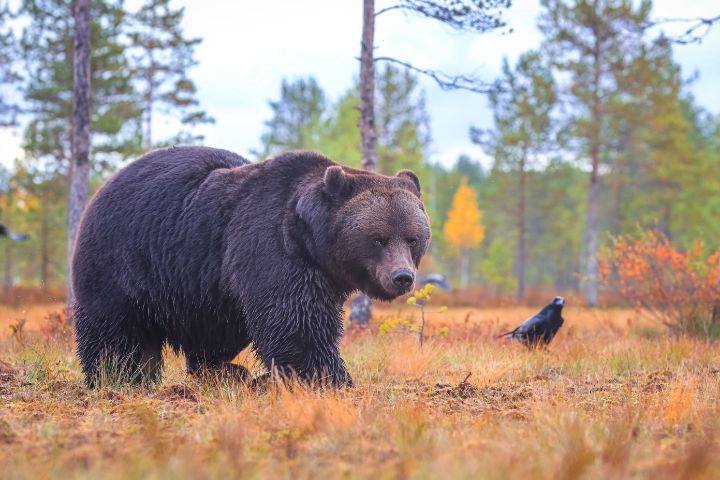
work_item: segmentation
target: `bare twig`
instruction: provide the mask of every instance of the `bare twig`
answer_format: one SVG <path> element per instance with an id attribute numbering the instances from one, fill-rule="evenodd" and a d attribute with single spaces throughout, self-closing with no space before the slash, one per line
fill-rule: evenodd
<path id="1" fill-rule="evenodd" d="M 406 5 L 402 5 L 398 4 L 400 5 L 395 5 L 381 9 L 376 12 L 375 12 L 374 16 L 377 17 L 383 13 L 387 12 L 388 11 L 399 9 L 405 9 L 407 10 L 412 8 Z"/>
<path id="2" fill-rule="evenodd" d="M 446 91 L 453 90 L 464 90 L 482 94 L 487 94 L 497 87 L 494 83 L 488 83 L 472 76 L 462 75 L 452 76 L 435 70 L 418 68 L 411 64 L 391 57 L 376 57 L 373 61 L 384 61 L 397 64 L 415 72 L 422 74 L 431 78 L 439 85 L 441 89 Z"/>
<path id="3" fill-rule="evenodd" d="M 665 18 L 649 21 L 645 26 L 646 29 L 665 24 L 674 23 L 691 23 L 693 24 L 678 36 L 671 36 L 667 38 L 670 42 L 684 45 L 696 43 L 701 43 L 703 39 L 710 31 L 715 24 L 720 22 L 720 15 L 713 17 L 705 18 L 701 17 L 693 18 Z"/>

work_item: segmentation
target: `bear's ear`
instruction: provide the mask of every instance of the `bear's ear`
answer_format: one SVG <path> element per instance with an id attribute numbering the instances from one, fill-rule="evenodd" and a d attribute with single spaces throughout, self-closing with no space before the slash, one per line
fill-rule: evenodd
<path id="1" fill-rule="evenodd" d="M 419 179 L 415 173 L 409 170 L 404 169 L 397 173 L 397 177 L 409 179 L 411 181 L 412 181 L 417 191 L 416 193 L 419 198 L 422 193 L 421 187 Z"/>
<path id="2" fill-rule="evenodd" d="M 342 167 L 338 165 L 334 165 L 327 168 L 324 175 L 324 191 L 332 197 L 341 197 L 347 194 L 350 189 L 351 180 L 347 174 L 343 171 Z"/>

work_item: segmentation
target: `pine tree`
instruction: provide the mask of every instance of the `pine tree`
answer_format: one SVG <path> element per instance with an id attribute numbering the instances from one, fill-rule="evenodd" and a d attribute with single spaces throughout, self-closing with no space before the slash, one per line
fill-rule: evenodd
<path id="1" fill-rule="evenodd" d="M 329 107 L 323 91 L 313 77 L 292 81 L 282 80 L 280 99 L 269 102 L 274 116 L 265 123 L 266 128 L 261 138 L 265 156 L 287 149 L 310 149 L 319 151 L 346 165 L 360 167 L 358 113 L 359 94 L 357 85 L 351 88 Z M 424 93 L 420 90 L 417 75 L 388 65 L 378 79 L 375 104 L 378 110 L 378 172 L 388 175 L 395 175 L 400 169 L 412 169 L 420 178 L 422 183 L 426 185 L 427 176 L 426 155 L 430 140 L 429 119 L 425 106 Z"/>
<path id="2" fill-rule="evenodd" d="M 484 278 L 491 286 L 495 287 L 498 296 L 505 294 L 506 290 L 517 288 L 517 280 L 512 277 L 513 264 L 513 252 L 502 238 L 495 238 L 490 244 L 481 265 Z"/>
<path id="3" fill-rule="evenodd" d="M 684 221 L 685 225 L 682 232 L 674 233 L 674 238 L 682 241 L 685 246 L 689 246 L 698 238 L 704 239 L 709 248 L 715 248 L 720 246 L 720 224 L 717 220 L 720 216 L 720 198 L 717 194 L 720 189 L 720 115 L 713 115 L 696 105 L 695 100 L 690 96 L 685 95 L 679 102 L 683 114 L 691 128 L 690 135 L 696 154 L 691 183 L 683 186 L 684 202 L 675 218 Z"/>
<path id="4" fill-rule="evenodd" d="M 568 78 L 564 90 L 575 114 L 570 115 L 567 122 L 579 144 L 575 145 L 579 160 L 588 158 L 590 173 L 587 204 L 586 247 L 586 299 L 589 305 L 597 305 L 598 262 L 597 257 L 600 222 L 599 204 L 601 187 L 600 182 L 600 164 L 607 156 L 610 141 L 607 137 L 609 108 L 619 91 L 618 79 L 623 77 L 642 38 L 644 26 L 647 22 L 651 6 L 650 1 L 643 1 L 637 6 L 630 0 L 579 0 L 570 4 L 567 0 L 541 0 L 544 10 L 539 22 L 539 27 L 545 37 L 544 48 L 553 60 L 554 66 Z"/>
<path id="5" fill-rule="evenodd" d="M 28 117 L 24 146 L 27 156 L 64 175 L 69 170 L 73 79 L 72 2 L 68 0 L 24 0 L 21 10 L 30 22 L 22 32 L 21 45 L 27 67 L 24 94 Z M 109 169 L 119 161 L 140 151 L 140 139 L 137 127 L 140 114 L 137 95 L 127 74 L 128 65 L 122 40 L 125 15 L 120 4 L 109 1 L 96 1 L 91 4 L 91 46 L 90 70 L 92 90 L 90 94 L 90 119 L 92 162 L 96 170 Z"/>
<path id="6" fill-rule="evenodd" d="M 321 152 L 329 157 L 354 168 L 360 168 L 361 160 L 358 131 L 359 113 L 358 109 L 359 95 L 355 89 L 350 89 L 344 94 L 328 109 L 319 122 L 309 124 L 306 129 L 306 133 L 303 138 L 306 148 Z"/>
<path id="7" fill-rule="evenodd" d="M 15 178 L 20 188 L 37 201 L 27 218 L 25 231 L 31 235 L 27 242 L 32 248 L 21 260 L 27 264 L 29 269 L 26 273 L 26 278 L 39 280 L 43 289 L 56 284 L 58 277 L 62 277 L 67 261 L 68 194 L 67 179 L 57 175 L 55 170 L 35 161 L 24 158 L 15 163 Z"/>
<path id="8" fill-rule="evenodd" d="M 128 36 L 131 41 L 131 74 L 137 81 L 144 102 L 143 125 L 143 147 L 146 151 L 156 146 L 171 143 L 193 143 L 202 140 L 202 136 L 185 131 L 170 139 L 157 142 L 153 137 L 153 121 L 157 112 L 169 116 L 180 113 L 179 123 L 190 128 L 203 123 L 210 123 L 214 121 L 206 112 L 197 108 L 199 103 L 195 85 L 189 76 L 189 70 L 198 63 L 194 58 L 194 49 L 202 40 L 198 38 L 185 38 L 182 26 L 184 15 L 184 8 L 172 9 L 171 0 L 148 0 L 131 16 Z"/>
<path id="9" fill-rule="evenodd" d="M 642 102 L 637 137 L 643 148 L 638 157 L 644 160 L 639 171 L 643 178 L 638 184 L 650 187 L 635 190 L 641 195 L 658 226 L 671 238 L 681 231 L 687 231 L 692 224 L 696 224 L 698 219 L 692 214 L 700 197 L 695 197 L 695 186 L 702 178 L 702 163 L 692 139 L 692 126 L 682 108 L 681 90 L 683 82 L 679 66 L 673 61 L 670 43 L 662 36 L 642 51 L 636 62 L 633 77 L 634 82 L 642 82 L 641 90 L 637 96 Z"/>
<path id="10" fill-rule="evenodd" d="M 477 195 L 474 189 L 468 185 L 467 178 L 463 177 L 460 185 L 454 195 L 451 208 L 448 213 L 448 218 L 444 225 L 444 236 L 447 243 L 458 250 L 460 259 L 461 287 L 467 287 L 469 282 L 471 250 L 479 245 L 484 239 L 485 231 L 482 221 L 482 213 L 477 204 Z"/>
<path id="11" fill-rule="evenodd" d="M 374 52 L 375 25 L 377 17 L 390 11 L 397 10 L 412 14 L 419 17 L 436 21 L 456 30 L 483 33 L 504 27 L 505 23 L 502 19 L 502 12 L 510 6 L 511 0 L 399 0 L 394 4 L 375 11 L 375 0 L 363 0 L 363 16 L 360 61 L 360 125 L 362 168 L 374 171 L 377 167 L 377 141 L 375 99 L 375 62 L 379 60 L 399 64 L 415 72 L 428 76 L 437 82 L 440 87 L 446 90 L 457 89 L 465 89 L 473 91 L 485 91 L 486 86 L 476 79 L 464 75 L 450 76 L 434 70 L 418 68 L 400 60 L 389 57 L 375 57 Z"/>
<path id="12" fill-rule="evenodd" d="M 11 14 L 8 4 L 4 2 L 0 1 L 0 127 L 7 126 L 14 126 L 17 122 L 17 116 L 19 112 L 19 108 L 13 100 L 14 89 L 20 79 L 16 69 L 19 58 L 18 48 L 16 39 L 10 24 Z"/>
<path id="13" fill-rule="evenodd" d="M 280 152 L 284 150 L 304 149 L 313 143 L 313 129 L 317 129 L 326 108 L 325 93 L 313 77 L 309 77 L 305 79 L 298 79 L 291 82 L 286 79 L 282 80 L 280 96 L 280 100 L 268 102 L 273 114 L 271 119 L 265 123 L 265 131 L 261 138 L 263 149 L 262 154 L 266 156 Z"/>
<path id="14" fill-rule="evenodd" d="M 377 167 L 377 134 L 375 124 L 375 85 L 374 38 L 376 13 L 375 8 L 375 0 L 363 0 L 363 16 L 360 61 L 359 87 L 360 91 L 359 102 L 360 118 L 359 127 L 362 163 L 362 168 L 366 170 L 375 171 Z"/>
<path id="15" fill-rule="evenodd" d="M 82 205 L 83 191 L 87 192 L 88 175 L 93 168 L 98 171 L 109 169 L 118 161 L 139 151 L 139 138 L 136 126 L 140 113 L 137 107 L 137 98 L 127 74 L 128 66 L 122 41 L 124 13 L 120 4 L 107 1 L 95 1 L 90 5 L 89 20 L 91 50 L 89 54 L 89 83 L 92 87 L 89 93 L 88 113 L 89 129 L 92 135 L 85 151 L 92 152 L 83 166 L 88 172 L 77 177 L 78 167 L 70 164 L 71 154 L 77 153 L 70 144 L 74 131 L 79 133 L 80 128 L 73 114 L 75 102 L 73 94 L 73 2 L 66 0 L 25 0 L 20 9 L 29 21 L 22 34 L 21 45 L 28 69 L 24 92 L 28 116 L 23 145 L 30 164 L 41 165 L 47 182 L 61 181 L 65 182 L 68 176 L 75 177 L 73 213 L 69 212 L 68 251 L 67 273 L 69 269 L 70 247 L 73 237 L 73 225 L 77 225 Z M 68 299 L 72 299 L 67 275 Z"/>
<path id="16" fill-rule="evenodd" d="M 90 69 L 90 0 L 74 0 L 73 7 L 74 30 L 73 37 L 73 84 L 71 148 L 70 187 L 68 207 L 67 292 L 67 304 L 72 306 L 74 298 L 71 281 L 73 249 L 81 216 L 87 200 L 90 167 L 89 160 L 90 138 Z"/>
<path id="17" fill-rule="evenodd" d="M 407 70 L 402 70 L 387 64 L 376 79 L 376 99 L 377 161 L 376 169 L 380 174 L 393 175 L 402 169 L 411 169 L 418 175 L 422 183 L 426 185 L 427 171 L 425 160 L 431 139 L 428 114 L 426 110 L 424 92 L 419 89 L 418 77 Z"/>
<path id="18" fill-rule="evenodd" d="M 495 129 L 488 131 L 471 128 L 471 136 L 474 142 L 483 145 L 488 154 L 494 156 L 494 168 L 514 172 L 517 176 L 517 189 L 510 190 L 517 199 L 516 220 L 516 237 L 515 272 L 517 280 L 516 298 L 521 299 L 525 296 L 527 252 L 526 228 L 527 224 L 527 171 L 534 166 L 539 155 L 547 151 L 553 139 L 551 114 L 556 102 L 555 85 L 551 70 L 539 53 L 530 51 L 520 57 L 514 70 L 505 58 L 503 62 L 502 77 L 498 82 L 497 87 L 488 97 L 494 113 Z"/>

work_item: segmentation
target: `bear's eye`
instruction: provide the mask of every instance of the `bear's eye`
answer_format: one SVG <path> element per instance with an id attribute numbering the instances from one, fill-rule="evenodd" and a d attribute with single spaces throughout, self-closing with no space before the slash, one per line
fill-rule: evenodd
<path id="1" fill-rule="evenodd" d="M 418 239 L 416 238 L 408 238 L 407 241 L 408 245 L 412 246 L 416 246 L 418 242 Z"/>
<path id="2" fill-rule="evenodd" d="M 375 245 L 379 247 L 383 247 L 387 244 L 387 240 L 383 238 L 377 237 L 373 239 L 374 246 Z"/>

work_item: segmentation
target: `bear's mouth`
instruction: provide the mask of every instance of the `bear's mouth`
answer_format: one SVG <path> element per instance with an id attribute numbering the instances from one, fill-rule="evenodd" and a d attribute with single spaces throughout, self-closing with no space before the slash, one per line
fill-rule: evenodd
<path id="1" fill-rule="evenodd" d="M 365 293 L 372 298 L 376 300 L 387 301 L 391 301 L 403 294 L 401 293 L 389 292 L 383 288 L 374 287 L 365 289 Z"/>
<path id="2" fill-rule="evenodd" d="M 373 298 L 384 301 L 390 301 L 410 292 L 413 288 L 414 284 L 404 288 L 400 288 L 392 284 L 385 286 L 382 281 L 372 280 L 367 283 L 367 284 L 364 290 L 366 294 Z"/>

